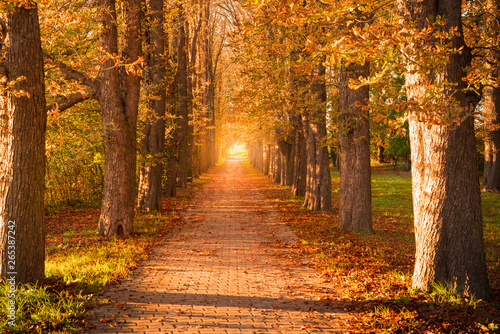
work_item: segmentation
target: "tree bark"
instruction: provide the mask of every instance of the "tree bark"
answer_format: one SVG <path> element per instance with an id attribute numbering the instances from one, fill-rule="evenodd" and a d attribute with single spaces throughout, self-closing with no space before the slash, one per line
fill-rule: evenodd
<path id="1" fill-rule="evenodd" d="M 378 145 L 377 150 L 377 156 L 378 162 L 382 164 L 383 163 L 385 162 L 384 152 L 385 150 L 384 146 L 380 145 Z"/>
<path id="2" fill-rule="evenodd" d="M 44 209 L 46 105 L 45 96 L 43 60 L 37 7 L 28 8 L 15 7 L 11 12 L 0 13 L 0 191 L 0 279 L 10 279 L 14 283 L 42 283 L 45 276 L 45 242 Z M 20 80 L 10 88 L 6 84 Z"/>
<path id="3" fill-rule="evenodd" d="M 119 55 L 116 7 L 115 0 L 100 0 L 100 20 L 102 27 L 99 44 L 104 52 L 104 59 L 101 63 L 101 87 L 100 102 L 104 132 L 105 169 L 102 208 L 98 228 L 98 234 L 102 236 L 112 236 L 116 234 L 129 235 L 133 229 L 134 210 L 135 204 L 136 154 L 136 136 L 140 81 L 140 75 L 134 71 L 138 69 L 130 67 L 125 71 L 124 67 L 117 67 L 112 55 Z M 141 55 L 141 41 L 140 37 L 141 19 L 140 0 L 130 0 L 122 2 L 124 21 L 122 29 L 122 59 L 127 65 L 137 61 Z"/>
<path id="4" fill-rule="evenodd" d="M 269 175 L 270 157 L 270 149 L 271 145 L 267 144 L 264 149 L 264 162 L 263 171 L 264 175 Z"/>
<path id="5" fill-rule="evenodd" d="M 306 188 L 304 206 L 311 210 L 318 211 L 331 212 L 332 208 L 331 197 L 331 179 L 329 165 L 329 159 L 327 147 L 322 142 L 326 135 L 326 89 L 324 80 L 325 70 L 324 66 L 319 64 L 315 66 L 312 75 L 312 80 L 309 99 L 313 101 L 303 116 L 303 126 L 306 140 L 307 162 L 307 167 Z"/>
<path id="6" fill-rule="evenodd" d="M 273 181 L 276 183 L 280 184 L 281 182 L 281 171 L 282 167 L 281 160 L 281 155 L 279 149 L 275 145 L 274 150 L 274 164 Z"/>
<path id="7" fill-rule="evenodd" d="M 484 99 L 484 121 L 485 139 L 484 137 L 485 153 L 484 170 L 482 184 L 482 190 L 492 192 L 500 192 L 500 88 L 496 87 L 488 86 L 483 89 Z M 500 13 L 500 0 L 486 0 L 486 11 L 487 15 L 486 19 L 487 29 L 494 31 L 498 31 L 500 25 L 498 21 L 498 16 Z M 488 61 L 495 64 L 495 69 L 492 75 L 498 80 L 500 77 L 500 71 L 497 66 L 500 66 L 500 57 L 497 52 L 492 50 L 488 52 L 486 56 Z"/>
<path id="8" fill-rule="evenodd" d="M 139 182 L 138 201 L 137 208 L 143 210 L 154 210 L 161 211 L 163 165 L 165 158 L 164 152 L 165 148 L 165 109 L 166 95 L 165 78 L 166 76 L 163 55 L 165 51 L 165 41 L 163 29 L 164 20 L 163 15 L 163 0 L 150 0 L 149 15 L 149 38 L 150 52 L 148 64 L 148 82 L 151 96 L 148 102 L 148 116 L 146 120 L 143 136 L 141 142 L 143 159 L 147 161 L 141 162 Z"/>
<path id="9" fill-rule="evenodd" d="M 305 196 L 306 189 L 307 167 L 307 154 L 306 145 L 303 127 L 303 121 L 300 119 L 304 116 L 299 115 L 294 118 L 295 128 L 295 150 L 294 175 L 292 187 L 292 191 L 291 191 L 294 196 Z"/>
<path id="10" fill-rule="evenodd" d="M 500 192 L 500 88 L 486 87 L 483 89 L 484 97 L 484 117 L 485 139 L 484 137 L 485 153 L 484 170 L 482 182 L 482 190 L 492 192 Z"/>
<path id="11" fill-rule="evenodd" d="M 278 141 L 278 146 L 280 151 L 281 159 L 282 157 L 281 164 L 282 168 L 281 169 L 281 186 L 292 186 L 293 182 L 294 160 L 294 147 L 293 143 L 288 142 L 285 140 Z"/>
<path id="12" fill-rule="evenodd" d="M 269 173 L 267 174 L 269 178 L 274 180 L 275 166 L 276 159 L 275 158 L 275 146 L 273 145 L 269 145 L 269 157 L 270 161 L 269 166 Z"/>
<path id="13" fill-rule="evenodd" d="M 188 160 L 188 132 L 189 128 L 188 117 L 188 65 L 186 36 L 185 25 L 185 16 L 184 11 L 180 5 L 179 8 L 180 12 L 178 26 L 178 43 L 177 60 L 178 64 L 177 71 L 177 83 L 179 136 L 178 174 L 179 186 L 182 188 L 187 188 Z"/>
<path id="14" fill-rule="evenodd" d="M 488 300 L 490 295 L 484 253 L 480 190 L 475 145 L 474 122 L 472 117 L 468 117 L 458 125 L 454 124 L 433 125 L 419 119 L 415 111 L 409 117 L 412 164 L 412 180 L 416 243 L 416 260 L 413 281 L 413 289 L 429 290 L 434 282 L 449 284 L 459 293 L 481 299 Z M 451 108 L 460 107 L 465 115 L 470 115 L 471 109 L 477 102 L 475 97 L 464 94 L 465 83 L 462 79 L 465 75 L 463 69 L 471 62 L 471 53 L 464 43 L 461 25 L 461 1 L 449 0 L 427 1 L 409 0 L 398 0 L 398 7 L 407 22 L 416 21 L 418 30 L 427 27 L 427 19 L 440 15 L 447 20 L 443 28 L 446 32 L 452 27 L 456 27 L 459 33 L 452 37 L 452 46 L 456 49 L 463 48 L 461 53 L 451 54 L 447 65 L 442 72 L 429 76 L 419 69 L 413 59 L 407 62 L 406 83 L 408 101 L 416 103 L 424 99 L 428 82 L 440 78 L 456 85 L 445 92 L 443 98 L 451 104 Z M 407 45 L 405 51 L 410 57 L 416 53 L 413 45 Z"/>
<path id="15" fill-rule="evenodd" d="M 340 129 L 339 134 L 340 159 L 342 162 L 340 166 L 340 189 L 339 212 L 339 228 L 349 231 L 358 231 L 373 233 L 372 222 L 370 152 L 369 139 L 369 112 L 362 107 L 369 98 L 369 86 L 364 86 L 355 90 L 349 87 L 349 79 L 369 76 L 369 65 L 353 64 L 347 67 L 342 66 L 340 71 L 339 100 Z"/>

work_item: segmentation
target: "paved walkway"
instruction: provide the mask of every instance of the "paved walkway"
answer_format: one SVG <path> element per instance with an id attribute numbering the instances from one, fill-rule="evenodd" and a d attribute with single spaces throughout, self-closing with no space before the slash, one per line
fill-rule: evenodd
<path id="1" fill-rule="evenodd" d="M 292 247 L 299 240 L 282 221 L 252 182 L 252 177 L 240 159 L 234 158 L 214 170 L 215 176 L 196 196 L 194 203 L 185 213 L 186 226 L 170 236 L 166 244 L 157 248 L 148 261 L 144 262 L 131 279 L 109 289 L 103 296 L 112 300 L 112 305 L 95 308 L 92 322 L 96 327 L 89 333 L 307 333 L 322 333 L 341 332 L 342 322 L 349 316 L 328 303 L 329 297 L 334 296 L 319 276 Z"/>

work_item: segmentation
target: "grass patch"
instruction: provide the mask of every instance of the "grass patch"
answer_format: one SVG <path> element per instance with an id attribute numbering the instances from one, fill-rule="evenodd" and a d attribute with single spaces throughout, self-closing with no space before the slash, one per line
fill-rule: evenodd
<path id="1" fill-rule="evenodd" d="M 82 320 L 86 315 L 85 306 L 89 304 L 91 297 L 81 292 L 61 291 L 55 291 L 47 286 L 42 287 L 30 284 L 23 285 L 19 284 L 16 288 L 16 297 L 15 299 L 17 308 L 16 317 L 16 327 L 11 327 L 8 323 L 7 311 L 9 302 L 8 293 L 10 288 L 8 284 L 3 283 L 0 287 L 0 327 L 5 332 L 9 331 L 15 333 L 60 333 L 79 330 L 79 326 L 76 320 Z"/>
<path id="2" fill-rule="evenodd" d="M 435 285 L 430 294 L 411 289 L 411 278 L 414 264 L 415 242 L 413 220 L 410 173 L 379 166 L 372 168 L 372 201 L 374 234 L 350 233 L 338 229 L 339 175 L 337 171 L 332 171 L 332 190 L 333 214 L 309 212 L 301 207 L 302 202 L 264 176 L 254 178 L 272 204 L 279 210 L 283 219 L 289 223 L 301 240 L 300 249 L 314 259 L 326 283 L 343 295 L 338 300 L 332 301 L 332 305 L 343 304 L 348 311 L 355 315 L 355 319 L 349 324 L 349 330 L 371 333 L 489 333 L 497 330 L 500 323 L 500 246 L 500 194 L 483 194 L 483 205 L 485 244 L 490 281 L 493 291 L 493 301 L 489 303 L 457 296 L 450 287 Z"/>
<path id="3" fill-rule="evenodd" d="M 48 212 L 46 218 L 46 280 L 42 286 L 19 284 L 16 288 L 16 303 L 17 307 L 15 327 L 11 327 L 8 323 L 9 300 L 7 296 L 9 288 L 7 284 L 0 285 L 0 333 L 73 333 L 91 325 L 85 321 L 89 308 L 102 303 L 96 296 L 108 285 L 129 277 L 135 267 L 150 254 L 152 247 L 164 242 L 162 237 L 181 223 L 180 211 L 189 205 L 193 195 L 208 179 L 208 176 L 195 180 L 188 189 L 179 191 L 178 197 L 164 199 L 161 213 L 136 212 L 133 235 L 125 237 L 102 238 L 96 235 L 97 223 L 99 216 L 99 209 L 92 208 L 84 209 L 73 209 Z"/>

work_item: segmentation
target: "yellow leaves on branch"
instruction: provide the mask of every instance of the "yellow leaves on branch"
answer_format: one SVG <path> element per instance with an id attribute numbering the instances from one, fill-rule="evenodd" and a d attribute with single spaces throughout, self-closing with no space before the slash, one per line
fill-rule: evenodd
<path id="1" fill-rule="evenodd" d="M 137 58 L 134 62 L 130 63 L 125 63 L 122 58 L 118 55 L 109 53 L 101 47 L 98 49 L 106 55 L 100 60 L 101 65 L 110 60 L 114 61 L 114 65 L 104 70 L 107 70 L 122 66 L 124 67 L 127 74 L 130 75 L 143 76 L 143 69 L 146 64 L 144 59 L 142 56 Z"/>
<path id="2" fill-rule="evenodd" d="M 27 0 L 10 0 L 8 1 L 0 1 L 0 12 L 11 12 L 16 8 L 20 8 L 31 9 L 36 7 L 37 5 L 37 1 Z"/>

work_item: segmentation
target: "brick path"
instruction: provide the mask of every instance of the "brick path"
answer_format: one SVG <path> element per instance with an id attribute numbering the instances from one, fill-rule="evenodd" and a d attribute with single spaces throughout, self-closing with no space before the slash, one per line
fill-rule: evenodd
<path id="1" fill-rule="evenodd" d="M 253 184 L 247 169 L 239 159 L 228 159 L 224 165 L 215 169 L 213 179 L 197 194 L 193 205 L 185 212 L 186 225 L 169 237 L 166 244 L 157 248 L 148 261 L 144 262 L 131 279 L 109 289 L 103 296 L 111 300 L 112 304 L 94 309 L 95 315 L 91 321 L 96 327 L 89 333 L 297 333 L 322 333 L 341 332 L 342 322 L 349 317 L 339 309 L 335 309 L 326 302 L 332 293 L 318 275 L 292 247 L 298 240 Z M 112 322 L 100 323 L 101 318 L 108 318 Z"/>

